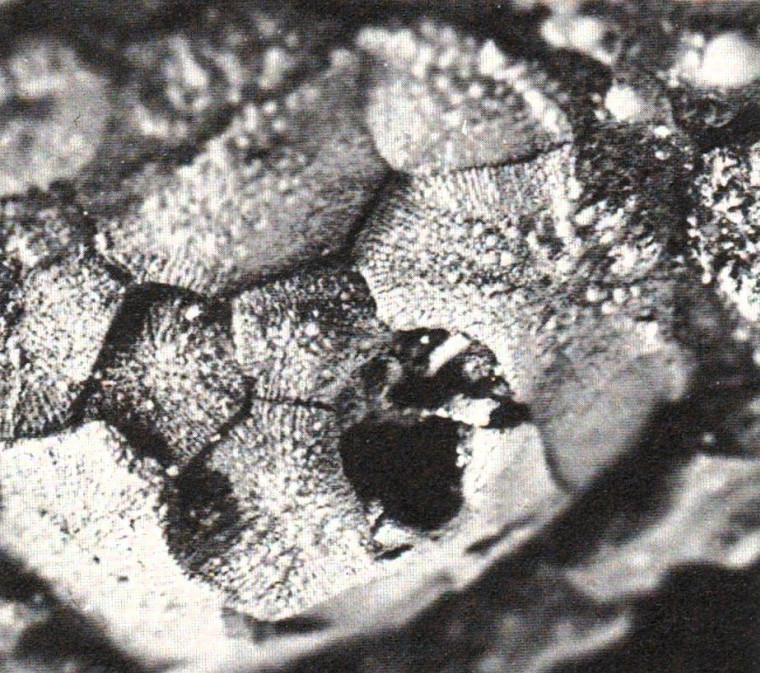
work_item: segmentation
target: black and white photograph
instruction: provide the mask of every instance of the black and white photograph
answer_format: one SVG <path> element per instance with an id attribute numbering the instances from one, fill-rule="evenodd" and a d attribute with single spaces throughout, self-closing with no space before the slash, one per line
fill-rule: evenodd
<path id="1" fill-rule="evenodd" d="M 0 673 L 760 673 L 760 0 L 0 0 Z"/>

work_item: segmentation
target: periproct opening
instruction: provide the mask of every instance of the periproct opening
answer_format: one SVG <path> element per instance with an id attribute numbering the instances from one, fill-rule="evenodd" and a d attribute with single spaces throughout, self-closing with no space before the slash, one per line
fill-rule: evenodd
<path id="1" fill-rule="evenodd" d="M 340 449 L 345 473 L 359 497 L 366 502 L 379 501 L 386 515 L 401 524 L 424 530 L 434 530 L 455 516 L 463 503 L 461 488 L 462 468 L 457 465 L 457 445 L 459 441 L 459 424 L 449 419 L 431 417 L 408 423 L 364 420 L 345 432 L 341 440 Z"/>

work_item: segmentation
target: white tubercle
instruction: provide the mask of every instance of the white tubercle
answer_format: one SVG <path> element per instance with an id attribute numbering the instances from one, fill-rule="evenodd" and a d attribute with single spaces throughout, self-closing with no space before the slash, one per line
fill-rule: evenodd
<path id="1" fill-rule="evenodd" d="M 462 334 L 457 334 L 447 339 L 430 354 L 429 366 L 427 372 L 427 376 L 431 377 L 435 376 L 440 369 L 452 359 L 467 349 L 470 344 L 470 340 Z"/>
<path id="2" fill-rule="evenodd" d="M 608 91 L 605 97 L 604 102 L 605 107 L 615 120 L 626 123 L 639 123 L 648 120 L 652 115 L 652 111 L 647 103 L 633 87 L 622 84 L 613 84 Z"/>
<path id="3" fill-rule="evenodd" d="M 736 32 L 727 32 L 715 36 L 706 43 L 700 59 L 693 48 L 683 53 L 676 64 L 675 69 L 683 79 L 699 87 L 738 88 L 749 84 L 760 77 L 760 44 Z"/>

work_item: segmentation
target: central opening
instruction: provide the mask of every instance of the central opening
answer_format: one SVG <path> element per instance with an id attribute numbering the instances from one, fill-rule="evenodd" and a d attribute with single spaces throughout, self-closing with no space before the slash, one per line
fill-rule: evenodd
<path id="1" fill-rule="evenodd" d="M 449 419 L 430 417 L 406 423 L 362 421 L 344 433 L 340 445 L 340 451 L 346 476 L 354 487 L 359 498 L 366 502 L 380 501 L 386 515 L 401 524 L 424 530 L 435 529 L 456 515 L 463 503 L 461 492 L 462 469 L 457 466 L 457 446 L 460 435 L 459 424 Z"/>

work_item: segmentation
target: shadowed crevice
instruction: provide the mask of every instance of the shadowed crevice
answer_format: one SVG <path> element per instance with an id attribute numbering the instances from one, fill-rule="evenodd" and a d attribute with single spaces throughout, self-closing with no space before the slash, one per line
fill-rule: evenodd
<path id="1" fill-rule="evenodd" d="M 448 419 L 429 418 L 410 425 L 400 423 L 363 421 L 344 433 L 339 447 L 346 475 L 360 498 L 366 502 L 379 500 L 388 516 L 402 524 L 425 530 L 435 529 L 456 515 L 463 502 L 460 487 L 462 470 L 457 465 L 457 445 L 459 441 L 459 424 Z"/>
<path id="2" fill-rule="evenodd" d="M 192 571 L 199 571 L 211 558 L 222 558 L 239 538 L 245 526 L 243 511 L 234 494 L 230 479 L 218 471 L 208 468 L 205 464 L 205 451 L 190 463 L 164 495 L 168 507 L 166 531 L 170 552 Z"/>

